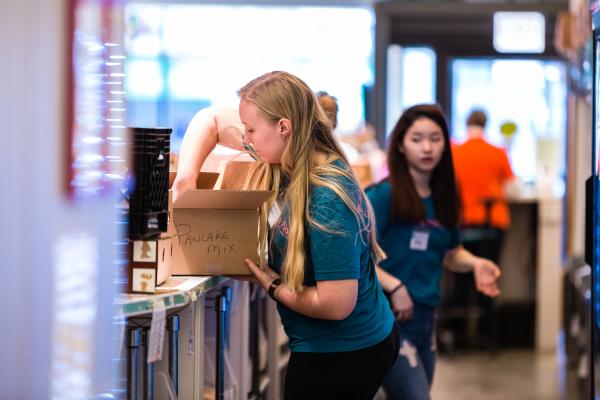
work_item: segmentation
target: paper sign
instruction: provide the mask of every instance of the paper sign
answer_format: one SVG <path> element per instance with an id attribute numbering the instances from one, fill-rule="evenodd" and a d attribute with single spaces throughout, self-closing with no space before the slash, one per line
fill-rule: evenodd
<path id="1" fill-rule="evenodd" d="M 148 347 L 148 355 L 147 362 L 151 363 L 156 361 L 162 359 L 162 354 L 164 341 L 166 317 L 166 311 L 164 301 L 162 298 L 155 301 L 153 308 L 150 335 Z"/>
<path id="2" fill-rule="evenodd" d="M 188 336 L 187 353 L 190 357 L 194 355 L 195 329 L 195 324 L 189 324 L 188 332 Z M 189 316 L 191 321 L 194 321 L 195 315 L 195 308 L 196 304 L 194 299 L 188 306 L 188 310 Z M 196 292 L 191 292 L 194 293 Z"/>
<path id="3" fill-rule="evenodd" d="M 133 252 L 133 262 L 156 262 L 156 241 L 134 241 Z"/>
<path id="4" fill-rule="evenodd" d="M 135 292 L 154 293 L 156 289 L 155 285 L 156 279 L 156 270 L 151 268 L 133 268 L 132 275 L 132 290 Z"/>

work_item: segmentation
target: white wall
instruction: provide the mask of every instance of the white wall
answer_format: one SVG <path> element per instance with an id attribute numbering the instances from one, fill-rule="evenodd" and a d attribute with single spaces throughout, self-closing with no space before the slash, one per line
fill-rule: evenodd
<path id="1" fill-rule="evenodd" d="M 89 267 L 96 268 L 95 297 L 89 300 L 94 307 L 94 318 L 83 328 L 96 333 L 86 347 L 78 349 L 91 358 L 91 368 L 79 377 L 90 379 L 85 389 L 90 396 L 110 384 L 111 377 L 109 342 L 111 330 L 112 298 L 113 242 L 116 237 L 112 221 L 113 208 L 110 201 L 81 204 L 70 203 L 63 192 L 65 120 L 65 69 L 67 65 L 65 31 L 67 1 L 63 0 L 3 1 L 0 7 L 0 77 L 2 81 L 0 108 L 2 155 L 2 188 L 0 199 L 2 222 L 0 261 L 3 283 L 0 295 L 2 326 L 0 333 L 0 399 L 41 399 L 53 397 L 69 398 L 74 395 L 56 393 L 51 397 L 51 375 L 53 359 L 57 359 L 52 333 L 57 320 L 54 291 L 59 287 L 53 272 L 56 268 L 54 249 L 63 235 L 77 232 L 93 239 L 98 262 L 89 262 Z M 62 338 L 70 350 L 76 351 L 79 344 L 69 338 Z"/>

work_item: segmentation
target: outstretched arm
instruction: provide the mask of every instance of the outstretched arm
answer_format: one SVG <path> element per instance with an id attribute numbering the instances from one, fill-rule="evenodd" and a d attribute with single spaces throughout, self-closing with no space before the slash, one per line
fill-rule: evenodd
<path id="1" fill-rule="evenodd" d="M 173 201 L 183 190 L 193 189 L 200 170 L 207 157 L 218 144 L 234 149 L 243 150 L 243 136 L 244 128 L 240 121 L 237 109 L 221 109 L 212 107 L 200 110 L 193 118 L 187 128 L 180 149 L 177 174 L 173 186 Z"/>
<path id="2" fill-rule="evenodd" d="M 494 297 L 500 294 L 497 284 L 497 280 L 500 275 L 500 270 L 496 264 L 487 259 L 475 256 L 461 246 L 447 252 L 443 262 L 447 268 L 455 272 L 473 272 L 477 289 L 490 297 Z"/>

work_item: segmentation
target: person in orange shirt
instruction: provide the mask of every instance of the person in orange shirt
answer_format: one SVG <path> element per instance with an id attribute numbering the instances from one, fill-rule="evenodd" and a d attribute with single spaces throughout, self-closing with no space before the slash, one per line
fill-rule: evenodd
<path id="1" fill-rule="evenodd" d="M 487 120 L 485 113 L 478 110 L 471 113 L 467 121 L 467 141 L 454 147 L 454 163 L 462 205 L 462 226 L 488 227 L 502 231 L 506 230 L 510 223 L 510 217 L 504 193 L 504 185 L 513 178 L 513 173 L 504 149 L 494 146 L 486 141 L 484 130 Z"/>
<path id="2" fill-rule="evenodd" d="M 465 248 L 478 256 L 487 258 L 498 263 L 505 232 L 511 222 L 504 187 L 514 176 L 505 150 L 486 142 L 484 129 L 487 121 L 486 114 L 480 110 L 474 110 L 467 119 L 467 140 L 453 148 L 454 164 L 461 203 L 461 233 Z M 479 338 L 484 345 L 495 345 L 497 333 L 495 328 L 493 312 L 493 299 L 478 295 L 477 303 L 483 308 L 483 314 L 478 322 L 478 330 Z M 455 299 L 458 305 L 467 306 L 469 296 L 474 296 L 471 288 L 472 284 L 467 277 L 455 274 Z"/>

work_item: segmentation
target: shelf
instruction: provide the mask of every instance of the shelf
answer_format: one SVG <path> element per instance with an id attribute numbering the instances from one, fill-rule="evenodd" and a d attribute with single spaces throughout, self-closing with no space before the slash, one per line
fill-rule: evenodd
<path id="1" fill-rule="evenodd" d="M 167 310 L 187 305 L 190 301 L 194 301 L 201 295 L 214 287 L 229 278 L 218 276 L 173 276 L 157 288 L 157 293 L 153 294 L 124 294 L 120 295 L 114 300 L 118 308 L 116 314 L 120 317 L 126 317 L 137 316 L 151 313 L 155 302 L 162 299 Z"/>

